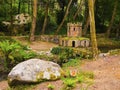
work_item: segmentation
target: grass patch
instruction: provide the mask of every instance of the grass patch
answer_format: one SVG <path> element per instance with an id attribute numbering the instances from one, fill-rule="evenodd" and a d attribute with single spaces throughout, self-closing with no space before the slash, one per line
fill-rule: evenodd
<path id="1" fill-rule="evenodd" d="M 64 88 L 64 90 L 70 90 L 72 89 L 75 88 L 76 84 L 78 85 L 78 84 L 81 86 L 81 85 L 85 84 L 86 86 L 82 86 L 82 89 L 84 90 L 85 89 L 86 90 L 86 88 L 87 88 L 93 84 L 95 82 L 93 82 L 93 79 L 94 79 L 94 73 L 93 72 L 83 72 L 83 71 L 78 72 L 77 75 L 75 77 L 71 77 L 70 74 L 68 74 L 69 72 L 66 72 L 67 74 L 66 74 L 67 76 L 65 78 L 62 78 L 62 80 L 64 84 L 64 87 L 63 88 Z M 86 87 L 87 86 L 87 87 Z"/>
<path id="2" fill-rule="evenodd" d="M 63 64 L 63 67 L 73 67 L 78 66 L 82 64 L 82 61 L 77 59 L 70 59 L 68 62 Z"/>

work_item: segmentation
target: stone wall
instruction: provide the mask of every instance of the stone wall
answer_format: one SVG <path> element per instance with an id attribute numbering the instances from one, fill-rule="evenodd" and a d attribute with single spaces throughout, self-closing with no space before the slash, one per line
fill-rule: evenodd
<path id="1" fill-rule="evenodd" d="M 69 39 L 71 40 L 60 39 L 60 45 L 63 46 L 76 47 L 89 47 L 90 45 L 90 40 L 85 39 L 87 40 L 73 40 Z"/>
<path id="2" fill-rule="evenodd" d="M 40 35 L 40 37 L 39 37 L 41 41 L 51 42 L 54 43 L 59 44 L 59 39 L 63 36 L 59 35 Z"/>

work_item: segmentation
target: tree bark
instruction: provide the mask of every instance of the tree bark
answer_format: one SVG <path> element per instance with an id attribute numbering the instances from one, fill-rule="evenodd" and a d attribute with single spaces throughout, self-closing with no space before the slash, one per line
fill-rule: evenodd
<path id="1" fill-rule="evenodd" d="M 62 21 L 58 27 L 55 34 L 59 34 L 58 33 L 60 30 L 67 16 L 68 15 L 70 6 L 72 2 L 72 0 L 69 0 L 69 2 L 64 16 Z"/>
<path id="2" fill-rule="evenodd" d="M 34 41 L 35 39 L 34 32 L 35 34 L 36 23 L 37 11 L 37 0 L 33 0 L 33 12 L 32 25 L 30 33 L 30 41 Z"/>
<path id="3" fill-rule="evenodd" d="M 47 24 L 48 16 L 49 4 L 49 2 L 47 2 L 46 5 L 45 17 L 42 30 L 42 34 L 44 34 L 45 33 L 45 29 Z"/>
<path id="4" fill-rule="evenodd" d="M 90 21 L 90 17 L 88 15 L 86 22 L 84 26 L 84 29 L 83 32 L 84 30 L 83 35 L 84 37 L 87 33 L 87 31 Z"/>
<path id="5" fill-rule="evenodd" d="M 119 23 L 116 29 L 116 38 L 120 38 L 120 23 Z"/>
<path id="6" fill-rule="evenodd" d="M 79 12 L 80 14 L 82 10 L 82 4 L 83 0 L 81 0 L 80 3 L 80 5 L 73 17 L 73 20 L 75 20 Z"/>
<path id="7" fill-rule="evenodd" d="M 87 33 L 88 27 L 90 23 L 90 18 L 88 14 L 87 16 L 86 23 L 85 23 L 83 31 L 83 35 L 84 37 Z M 95 0 L 93 0 L 94 2 L 94 6 L 95 4 Z"/>
<path id="8" fill-rule="evenodd" d="M 95 60 L 97 60 L 98 56 L 98 50 L 97 45 L 96 34 L 95 25 L 94 12 L 94 1 L 92 0 L 88 0 L 89 11 L 90 23 L 90 28 L 91 40 L 92 44 L 93 58 Z"/>
<path id="9" fill-rule="evenodd" d="M 10 0 L 10 10 L 11 8 L 10 13 L 10 24 L 11 24 L 9 28 L 10 30 L 10 35 L 14 34 L 13 33 L 13 27 L 14 29 L 13 20 L 13 10 L 12 12 L 13 6 L 13 2 L 14 1 Z"/>
<path id="10" fill-rule="evenodd" d="M 109 38 L 110 36 L 111 29 L 113 24 L 116 13 L 116 11 L 118 4 L 118 0 L 116 0 L 114 6 L 114 8 L 111 20 L 108 28 L 106 33 L 106 37 Z"/>

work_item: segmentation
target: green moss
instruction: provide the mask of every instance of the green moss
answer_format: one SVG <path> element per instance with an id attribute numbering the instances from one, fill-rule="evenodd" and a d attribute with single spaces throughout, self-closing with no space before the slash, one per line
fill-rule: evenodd
<path id="1" fill-rule="evenodd" d="M 36 79 L 37 81 L 41 82 L 43 77 L 43 72 L 41 72 L 37 74 Z"/>
<path id="2" fill-rule="evenodd" d="M 65 37 L 60 39 L 65 40 L 82 40 L 80 41 L 85 40 L 89 40 L 89 38 L 81 37 Z"/>
<path id="3" fill-rule="evenodd" d="M 50 79 L 52 80 L 56 80 L 57 78 L 54 74 L 50 74 Z"/>

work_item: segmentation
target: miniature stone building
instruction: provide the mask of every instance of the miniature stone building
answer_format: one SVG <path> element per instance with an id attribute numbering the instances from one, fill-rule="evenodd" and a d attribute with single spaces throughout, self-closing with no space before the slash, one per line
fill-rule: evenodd
<path id="1" fill-rule="evenodd" d="M 82 23 L 72 24 L 73 23 L 68 23 L 67 26 L 67 36 L 70 37 L 75 37 L 80 36 L 81 38 L 82 34 Z"/>
<path id="2" fill-rule="evenodd" d="M 89 47 L 90 45 L 90 40 L 88 38 L 82 37 L 81 38 L 82 34 L 82 23 L 68 23 L 67 26 L 67 37 L 64 37 L 60 39 L 60 45 L 63 46 L 77 47 Z"/>

